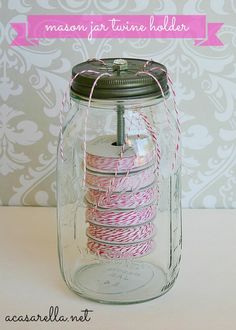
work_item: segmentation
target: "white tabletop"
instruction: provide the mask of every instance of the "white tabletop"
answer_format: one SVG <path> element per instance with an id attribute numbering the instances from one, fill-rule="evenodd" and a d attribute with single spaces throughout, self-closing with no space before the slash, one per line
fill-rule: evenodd
<path id="1" fill-rule="evenodd" d="M 59 271 L 56 244 L 56 212 L 55 208 L 17 207 L 0 207 L 0 321 L 0 329 L 82 329 L 111 330 L 125 329 L 164 330 L 236 330 L 236 210 L 184 210 L 183 233 L 183 255 L 180 274 L 174 286 L 166 295 L 151 301 L 140 304 L 120 306 L 104 305 L 81 298 L 69 290 L 62 279 Z M 94 311 L 89 313 L 91 321 L 77 322 L 6 322 L 5 317 L 19 316 L 48 315 L 50 306 L 59 308 L 58 316 L 82 315 L 81 310 L 88 309 Z"/>

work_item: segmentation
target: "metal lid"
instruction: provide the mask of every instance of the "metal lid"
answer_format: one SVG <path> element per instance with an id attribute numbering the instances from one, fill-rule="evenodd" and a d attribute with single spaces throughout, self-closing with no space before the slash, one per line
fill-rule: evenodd
<path id="1" fill-rule="evenodd" d="M 103 76 L 98 80 L 93 93 L 93 98 L 98 99 L 104 99 L 109 100 L 116 99 L 120 100 L 133 98 L 162 97 L 160 87 L 154 79 L 146 74 L 138 74 L 138 72 L 144 71 L 152 73 L 157 79 L 165 95 L 168 94 L 169 89 L 168 85 L 166 72 L 167 70 L 165 66 L 154 61 L 148 61 L 143 59 L 125 58 L 120 59 L 114 58 L 106 58 L 99 60 L 94 59 L 79 64 L 73 67 L 72 72 L 72 78 L 74 78 L 78 72 L 89 70 L 96 71 L 94 72 L 84 72 L 80 74 L 73 80 L 71 88 L 71 93 L 73 97 L 83 97 L 88 98 L 94 82 L 100 73 L 109 73 L 111 76 Z M 150 69 L 157 67 L 159 67 L 153 70 Z"/>

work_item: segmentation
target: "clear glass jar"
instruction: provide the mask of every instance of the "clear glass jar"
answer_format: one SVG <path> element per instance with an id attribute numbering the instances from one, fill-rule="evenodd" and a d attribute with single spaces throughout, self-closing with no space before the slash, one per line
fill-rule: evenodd
<path id="1" fill-rule="evenodd" d="M 118 65 L 126 63 L 124 68 L 118 68 L 116 59 L 105 59 L 100 61 L 87 62 L 80 64 L 73 73 L 74 78 L 71 89 L 71 107 L 64 121 L 63 133 L 59 142 L 57 174 L 58 230 L 58 247 L 61 273 L 68 287 L 81 296 L 104 303 L 124 304 L 141 302 L 161 296 L 171 288 L 177 278 L 181 256 L 182 239 L 181 212 L 180 157 L 178 124 L 167 80 L 160 86 L 153 77 L 160 79 L 166 76 L 165 66 L 154 62 L 145 66 L 146 61 L 130 59 L 119 60 Z M 122 90 L 121 80 L 124 86 L 131 77 L 140 78 L 139 85 L 133 87 L 132 82 Z M 78 80 L 84 88 L 87 77 L 91 79 L 88 90 L 81 91 Z M 100 77 L 101 83 L 93 81 L 103 72 L 106 65 L 106 71 L 109 75 Z M 109 85 L 110 91 L 106 90 L 107 84 L 117 74 L 120 79 L 113 80 L 114 86 Z M 136 88 L 136 96 L 126 94 L 129 88 Z M 163 68 L 160 78 L 156 72 L 155 66 Z M 150 94 L 143 86 L 152 85 L 153 90 Z M 152 76 L 140 73 L 143 65 L 144 71 L 151 72 Z M 85 69 L 95 71 L 78 74 Z M 89 93 L 94 86 L 94 97 Z"/>

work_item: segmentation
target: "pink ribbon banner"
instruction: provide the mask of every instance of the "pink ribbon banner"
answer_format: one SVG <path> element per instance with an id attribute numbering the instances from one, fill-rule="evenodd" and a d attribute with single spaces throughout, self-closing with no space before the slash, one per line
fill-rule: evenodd
<path id="1" fill-rule="evenodd" d="M 39 39 L 46 38 L 54 39 L 59 38 L 80 38 L 90 40 L 100 38 L 151 38 L 186 39 L 194 39 L 194 45 L 201 46 L 222 46 L 223 44 L 216 34 L 224 23 L 207 23 L 206 15 L 127 15 L 29 15 L 27 23 L 11 23 L 11 26 L 16 30 L 17 34 L 16 38 L 12 42 L 11 46 L 30 46 L 39 44 Z"/>

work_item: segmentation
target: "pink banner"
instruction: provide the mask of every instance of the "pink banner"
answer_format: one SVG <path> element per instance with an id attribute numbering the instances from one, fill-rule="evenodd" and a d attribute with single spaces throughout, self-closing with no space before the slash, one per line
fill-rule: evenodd
<path id="1" fill-rule="evenodd" d="M 206 15 L 122 15 L 29 15 L 27 23 L 11 23 L 12 27 L 16 30 L 18 34 L 11 45 L 16 46 L 27 46 L 37 44 L 40 38 L 81 38 L 89 40 L 99 38 L 162 38 L 181 39 L 185 38 L 201 40 L 195 40 L 195 45 L 208 46 L 220 46 L 224 44 L 215 35 L 224 23 L 206 23 Z"/>

